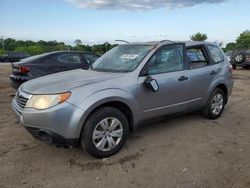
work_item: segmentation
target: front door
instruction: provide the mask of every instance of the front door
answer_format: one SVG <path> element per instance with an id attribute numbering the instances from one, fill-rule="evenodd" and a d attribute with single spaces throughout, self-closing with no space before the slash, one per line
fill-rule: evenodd
<path id="1" fill-rule="evenodd" d="M 182 44 L 173 44 L 161 47 L 150 59 L 142 71 L 142 76 L 139 77 L 139 91 L 136 97 L 138 102 L 144 118 L 149 118 L 157 116 L 179 112 L 185 110 L 186 106 L 186 92 L 188 82 L 188 78 L 186 75 L 186 70 L 184 70 L 184 50 L 185 46 Z M 145 86 L 145 79 L 149 76 L 156 80 L 159 86 L 159 90 L 156 92 L 154 92 Z"/>

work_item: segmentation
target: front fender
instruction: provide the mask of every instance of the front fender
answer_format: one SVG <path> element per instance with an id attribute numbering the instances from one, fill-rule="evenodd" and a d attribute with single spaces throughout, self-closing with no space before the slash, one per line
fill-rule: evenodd
<path id="1" fill-rule="evenodd" d="M 77 107 L 83 110 L 85 112 L 84 113 L 81 120 L 81 124 L 83 125 L 86 119 L 93 110 L 102 105 L 109 102 L 121 102 L 127 105 L 130 109 L 132 113 L 133 117 L 133 123 L 134 125 L 138 123 L 140 118 L 140 114 L 139 107 L 136 101 L 132 95 L 131 94 L 124 90 L 118 89 L 105 89 L 92 94 L 84 99 Z"/>

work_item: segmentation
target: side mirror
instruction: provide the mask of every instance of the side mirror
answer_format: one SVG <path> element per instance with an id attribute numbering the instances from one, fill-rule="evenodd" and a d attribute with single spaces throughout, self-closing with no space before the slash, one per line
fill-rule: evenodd
<path id="1" fill-rule="evenodd" d="M 153 91 L 153 92 L 157 92 L 159 90 L 159 86 L 156 80 L 154 79 L 150 76 L 148 76 L 145 81 L 144 84 L 145 82 L 146 87 L 147 87 Z"/>

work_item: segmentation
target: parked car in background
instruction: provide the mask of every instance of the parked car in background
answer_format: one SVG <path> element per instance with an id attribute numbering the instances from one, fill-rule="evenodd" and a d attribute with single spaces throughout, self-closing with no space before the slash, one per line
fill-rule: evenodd
<path id="1" fill-rule="evenodd" d="M 13 88 L 17 88 L 24 82 L 36 78 L 50 74 L 70 70 L 82 68 L 80 69 L 88 69 L 93 62 L 99 58 L 99 55 L 89 52 L 62 51 L 52 52 L 34 56 L 24 59 L 19 62 L 12 63 L 12 73 L 10 76 L 11 84 Z"/>
<path id="2" fill-rule="evenodd" d="M 25 58 L 30 57 L 30 54 L 29 54 L 25 52 L 16 52 L 12 51 L 14 52 L 8 52 L 5 54 L 1 56 L 0 57 L 0 62 L 15 62 L 20 61 L 20 60 Z"/>
<path id="3" fill-rule="evenodd" d="M 238 67 L 249 68 L 250 68 L 250 50 L 237 50 L 233 52 L 231 56 L 231 61 L 230 61 L 234 68 Z"/>
<path id="4" fill-rule="evenodd" d="M 101 158 L 113 155 L 119 151 L 125 143 L 130 130 L 135 130 L 140 123 L 149 119 L 170 114 L 196 110 L 202 110 L 204 116 L 211 119 L 215 119 L 221 116 L 233 87 L 232 68 L 221 49 L 213 43 L 201 42 L 178 42 L 162 41 L 160 42 L 134 43 L 117 46 L 106 53 L 91 65 L 91 69 L 85 70 L 80 69 L 51 75 L 35 79 L 24 83 L 18 90 L 12 104 L 14 111 L 21 122 L 34 137 L 42 141 L 60 146 L 75 146 L 80 143 L 87 152 L 95 157 Z M 190 57 L 186 58 L 188 53 Z"/>
<path id="5" fill-rule="evenodd" d="M 227 58 L 227 59 L 230 63 L 231 60 L 231 57 L 233 53 L 233 51 L 229 51 L 225 52 L 225 54 Z"/>

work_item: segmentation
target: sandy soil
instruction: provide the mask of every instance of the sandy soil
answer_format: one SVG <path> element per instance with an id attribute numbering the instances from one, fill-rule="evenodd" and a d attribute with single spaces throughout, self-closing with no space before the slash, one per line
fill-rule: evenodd
<path id="1" fill-rule="evenodd" d="M 144 126 L 136 132 L 132 133 L 124 149 L 116 155 L 108 159 L 99 160 L 91 157 L 79 148 L 70 149 L 58 148 L 37 141 L 19 124 L 11 110 L 11 101 L 15 92 L 9 85 L 10 65 L 0 65 L 0 187 L 52 187 L 137 187 L 221 187 L 250 187 L 250 74 L 250 70 L 239 69 L 234 72 L 235 86 L 224 113 L 218 120 L 208 120 L 195 113 L 169 119 L 150 125 Z"/>

